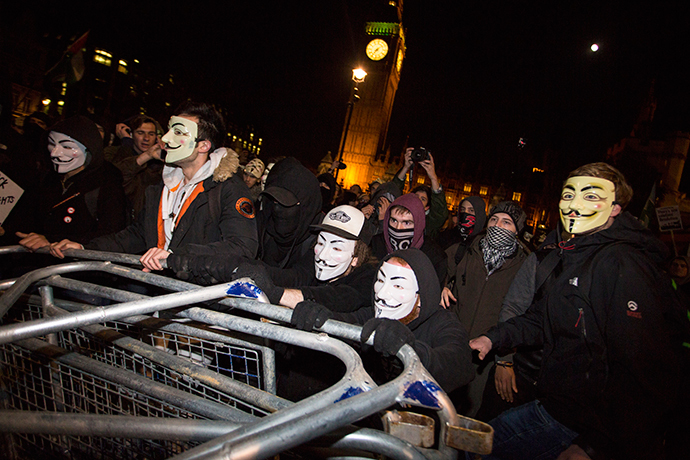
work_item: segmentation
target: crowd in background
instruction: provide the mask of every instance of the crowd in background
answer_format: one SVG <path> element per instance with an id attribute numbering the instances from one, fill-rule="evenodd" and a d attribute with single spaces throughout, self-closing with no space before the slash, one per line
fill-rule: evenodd
<path id="1" fill-rule="evenodd" d="M 384 381 L 402 370 L 395 356 L 403 345 L 410 345 L 462 414 L 489 422 L 496 428 L 495 458 L 680 458 L 687 421 L 687 325 L 690 272 L 688 257 L 669 257 L 666 248 L 624 210 L 633 193 L 616 169 L 599 162 L 576 170 L 565 181 L 559 207 L 562 222 L 536 247 L 523 241 L 527 217 L 519 203 L 505 200 L 490 208 L 479 195 L 463 199 L 457 210 L 447 210 L 445 193 L 437 175 L 433 155 L 408 148 L 402 155 L 402 167 L 389 182 L 376 179 L 344 189 L 334 175 L 343 166 L 339 161 L 314 172 L 292 156 L 261 157 L 226 147 L 223 117 L 208 104 L 188 101 L 177 108 L 167 125 L 140 113 L 118 123 L 111 134 L 85 115 L 54 121 L 41 112 L 27 117 L 19 131 L 2 112 L 0 170 L 25 190 L 2 227 L 0 245 L 20 244 L 32 251 L 48 248 L 44 259 L 16 257 L 16 262 L 0 269 L 3 278 L 16 276 L 39 264 L 56 263 L 68 249 L 91 249 L 140 255 L 143 268 L 206 286 L 249 276 L 274 304 L 294 309 L 292 325 L 309 331 L 332 319 L 363 325 L 360 353 L 375 379 Z M 311 395 L 338 381 L 343 363 L 309 350 L 286 347 L 277 359 L 279 394 L 295 401 Z M 427 175 L 428 185 L 412 186 L 411 172 Z M 523 429 L 532 433 L 526 447 L 513 439 Z M 145 293 L 145 285 L 117 286 Z M 373 346 L 365 345 L 374 332 Z"/>

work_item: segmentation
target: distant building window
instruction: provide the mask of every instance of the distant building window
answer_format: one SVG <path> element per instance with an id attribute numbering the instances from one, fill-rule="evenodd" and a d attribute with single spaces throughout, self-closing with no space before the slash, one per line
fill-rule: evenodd
<path id="1" fill-rule="evenodd" d="M 118 72 L 122 73 L 126 75 L 128 72 L 127 66 L 127 62 L 123 60 L 119 60 L 118 65 Z"/>
<path id="2" fill-rule="evenodd" d="M 480 189 L 480 195 L 487 195 L 488 193 L 488 187 L 486 186 L 482 186 Z"/>
<path id="3" fill-rule="evenodd" d="M 466 183 L 464 186 L 464 192 L 467 193 L 471 193 L 472 191 L 472 184 L 470 183 Z"/>
<path id="4" fill-rule="evenodd" d="M 102 64 L 107 66 L 111 66 L 112 62 L 112 55 L 106 51 L 96 49 L 94 52 L 94 59 L 93 57 L 94 62 Z"/>
<path id="5" fill-rule="evenodd" d="M 513 201 L 517 201 L 517 202 L 521 201 L 521 193 L 517 192 L 514 192 L 512 198 Z"/>

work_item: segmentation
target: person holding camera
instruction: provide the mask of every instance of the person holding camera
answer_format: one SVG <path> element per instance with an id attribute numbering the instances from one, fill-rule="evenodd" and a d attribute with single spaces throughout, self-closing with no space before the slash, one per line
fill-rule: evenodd
<path id="1" fill-rule="evenodd" d="M 433 157 L 429 151 L 423 147 L 413 148 L 406 148 L 404 156 L 404 162 L 402 167 L 392 181 L 395 183 L 403 190 L 406 176 L 416 163 L 424 169 L 430 181 L 430 186 L 424 185 L 419 185 L 412 188 L 411 192 L 417 195 L 423 203 L 426 220 L 426 227 L 425 234 L 428 239 L 435 239 L 449 215 L 446 202 L 445 194 L 442 187 L 439 182 L 435 169 L 435 165 Z M 409 185 L 412 187 L 412 178 Z"/>

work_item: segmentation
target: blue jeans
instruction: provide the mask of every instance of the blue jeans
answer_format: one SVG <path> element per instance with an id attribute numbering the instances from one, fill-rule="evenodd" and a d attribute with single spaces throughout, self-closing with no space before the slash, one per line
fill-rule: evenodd
<path id="1" fill-rule="evenodd" d="M 570 446 L 578 434 L 558 422 L 546 412 L 541 403 L 537 400 L 506 411 L 488 423 L 494 428 L 494 438 L 492 455 L 481 457 L 486 460 L 549 460 L 556 459 L 558 455 Z M 468 453 L 467 459 L 477 458 Z"/>

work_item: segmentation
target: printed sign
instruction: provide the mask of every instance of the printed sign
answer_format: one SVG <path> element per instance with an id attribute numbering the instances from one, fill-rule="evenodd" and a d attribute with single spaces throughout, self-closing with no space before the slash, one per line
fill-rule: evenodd
<path id="1" fill-rule="evenodd" d="M 10 178 L 0 171 L 0 224 L 1 226 L 23 193 L 23 189 L 13 182 Z"/>
<path id="2" fill-rule="evenodd" d="M 664 231 L 681 230 L 683 229 L 680 211 L 678 205 L 670 206 L 656 208 L 656 213 L 659 225 L 659 230 Z"/>

